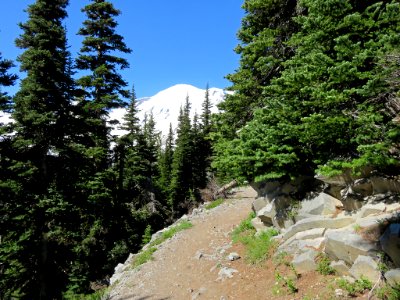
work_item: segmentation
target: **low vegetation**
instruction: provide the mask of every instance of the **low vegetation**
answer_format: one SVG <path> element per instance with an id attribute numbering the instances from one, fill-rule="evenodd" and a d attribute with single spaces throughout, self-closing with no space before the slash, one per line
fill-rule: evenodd
<path id="1" fill-rule="evenodd" d="M 225 201 L 223 198 L 219 198 L 213 201 L 209 204 L 205 206 L 205 209 L 209 210 L 219 206 L 220 205 Z"/>
<path id="2" fill-rule="evenodd" d="M 271 238 L 279 233 L 276 229 L 272 228 L 258 235 L 255 235 L 256 232 L 254 228 L 251 223 L 251 219 L 255 217 L 255 213 L 251 213 L 248 217 L 239 224 L 232 233 L 232 239 L 234 243 L 241 242 L 246 248 L 246 252 L 245 257 L 246 261 L 250 264 L 257 264 L 262 262 L 266 260 L 270 255 L 276 244 Z"/>
<path id="3" fill-rule="evenodd" d="M 327 255 L 323 253 L 322 253 L 318 255 L 316 259 L 317 263 L 317 272 L 318 272 L 323 275 L 332 275 L 336 273 L 334 269 L 330 266 L 331 261 Z"/>
<path id="4" fill-rule="evenodd" d="M 153 253 L 157 250 L 157 246 L 173 236 L 177 233 L 186 229 L 193 227 L 192 223 L 188 221 L 182 221 L 177 224 L 178 225 L 173 226 L 164 232 L 163 232 L 161 236 L 157 238 L 149 244 L 147 248 L 139 253 L 135 258 L 132 265 L 135 268 L 153 259 Z"/>
<path id="5" fill-rule="evenodd" d="M 358 295 L 359 294 L 361 294 L 367 290 L 369 290 L 372 288 L 372 284 L 367 278 L 363 277 L 359 278 L 361 279 L 358 279 L 353 283 L 343 278 L 338 279 L 337 283 L 338 287 L 344 290 L 349 294 L 347 295 L 354 297 Z"/>

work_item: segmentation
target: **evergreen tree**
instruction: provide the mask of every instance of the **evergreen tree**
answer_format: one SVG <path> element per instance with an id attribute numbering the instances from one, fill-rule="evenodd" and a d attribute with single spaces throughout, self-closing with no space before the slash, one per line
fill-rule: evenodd
<path id="1" fill-rule="evenodd" d="M 167 198 L 169 194 L 170 190 L 172 172 L 172 168 L 174 148 L 174 133 L 172 128 L 172 124 L 170 124 L 169 131 L 168 135 L 166 139 L 164 149 L 160 150 L 159 165 L 159 175 L 160 173 L 158 184 L 163 193 L 162 194 L 162 198 Z"/>
<path id="2" fill-rule="evenodd" d="M 245 16 L 242 21 L 242 26 L 238 32 L 238 37 L 241 42 L 235 49 L 235 52 L 241 56 L 239 69 L 234 73 L 226 76 L 233 84 L 229 89 L 236 92 L 227 96 L 225 100 L 218 105 L 219 109 L 224 112 L 216 117 L 217 121 L 216 125 L 219 133 L 225 138 L 231 139 L 236 136 L 236 131 L 243 127 L 248 121 L 252 119 L 254 110 L 263 106 L 263 87 L 267 86 L 272 80 L 282 72 L 283 68 L 282 63 L 293 55 L 293 48 L 286 43 L 292 34 L 298 30 L 296 24 L 292 19 L 296 14 L 297 0 L 245 0 L 242 7 L 245 11 Z M 224 148 L 223 141 L 221 139 L 221 147 Z"/>
<path id="3" fill-rule="evenodd" d="M 186 209 L 189 208 L 194 199 L 193 172 L 193 142 L 191 130 L 192 130 L 190 118 L 190 105 L 189 98 L 187 96 L 185 106 L 180 111 L 177 133 L 176 146 L 173 157 L 171 183 L 171 193 L 169 199 L 169 205 L 175 215 L 178 215 Z"/>
<path id="4" fill-rule="evenodd" d="M 9 60 L 3 59 L 1 53 L 0 54 L 0 109 L 1 111 L 5 111 L 9 109 L 10 107 L 10 98 L 7 94 L 7 93 L 1 91 L 1 87 L 6 87 L 14 85 L 15 81 L 18 77 L 14 74 L 12 74 L 8 73 L 9 69 L 14 66 L 13 62 Z"/>
<path id="5" fill-rule="evenodd" d="M 399 47 L 399 37 L 397 33 L 399 29 L 399 2 L 361 2 L 332 0 L 328 1 L 316 1 L 306 0 L 301 2 L 300 10 L 304 14 L 294 19 L 302 30 L 292 36 L 287 45 L 295 49 L 295 55 L 286 60 L 280 76 L 272 80 L 270 85 L 264 88 L 263 108 L 257 111 L 254 119 L 238 132 L 238 138 L 230 141 L 217 160 L 215 165 L 231 176 L 249 180 L 287 179 L 301 175 L 313 175 L 317 172 L 323 172 L 328 175 L 340 173 L 345 169 L 359 171 L 365 166 L 372 166 L 378 169 L 384 169 L 398 164 L 397 156 L 391 153 L 398 131 L 398 125 L 391 121 L 392 117 L 386 112 L 384 91 L 390 88 L 385 80 L 393 71 L 393 67 L 381 68 L 382 60 Z"/>
<path id="6" fill-rule="evenodd" d="M 91 154 L 99 157 L 100 170 L 107 167 L 107 155 L 109 147 L 108 129 L 105 118 L 108 114 L 109 109 L 126 106 L 122 98 L 129 98 L 129 91 L 124 88 L 128 85 L 119 73 L 119 69 L 124 69 L 130 67 L 126 59 L 113 55 L 115 52 L 130 53 L 131 51 L 125 44 L 122 36 L 115 32 L 117 25 L 115 18 L 121 13 L 109 1 L 101 0 L 94 0 L 81 10 L 86 13 L 88 19 L 84 21 L 83 26 L 78 33 L 84 37 L 83 44 L 79 56 L 76 61 L 76 65 L 79 70 L 85 70 L 91 73 L 80 78 L 77 82 L 83 89 L 85 93 L 81 104 L 86 112 L 86 117 L 91 135 L 92 142 L 90 150 Z"/>
<path id="7" fill-rule="evenodd" d="M 215 131 L 212 135 L 214 154 L 215 152 L 214 166 L 220 179 L 229 180 L 238 169 L 251 167 L 247 162 L 245 166 L 233 165 L 228 152 L 235 151 L 237 145 L 235 139 L 242 128 L 253 119 L 255 110 L 265 106 L 263 89 L 270 84 L 273 79 L 279 76 L 284 69 L 284 62 L 294 55 L 294 48 L 286 43 L 294 33 L 298 31 L 298 25 L 293 19 L 299 11 L 296 0 L 245 0 L 242 7 L 245 11 L 245 15 L 242 21 L 242 26 L 238 32 L 238 37 L 241 42 L 235 49 L 236 53 L 240 55 L 240 66 L 236 72 L 227 76 L 232 83 L 230 90 L 234 92 L 218 105 L 222 113 L 214 116 L 214 123 Z"/>
<path id="8" fill-rule="evenodd" d="M 5 202 L 1 213 L 2 217 L 0 255 L 0 263 L 2 267 L 2 275 L 0 279 L 1 298 L 21 297 L 29 299 L 60 298 L 67 281 L 68 272 L 74 257 L 72 249 L 76 244 L 76 227 L 79 222 L 77 218 L 76 200 L 73 195 L 74 187 L 77 181 L 77 167 L 79 163 L 74 161 L 75 134 L 72 111 L 73 83 L 71 76 L 70 60 L 63 21 L 66 16 L 67 0 L 37 0 L 34 4 L 30 5 L 27 10 L 29 17 L 27 21 L 20 25 L 23 33 L 16 41 L 17 46 L 25 50 L 18 58 L 21 68 L 27 75 L 21 82 L 21 88 L 15 96 L 13 117 L 16 122 L 14 129 L 16 133 L 9 148 L 6 179 L 1 178 L 1 197 Z"/>

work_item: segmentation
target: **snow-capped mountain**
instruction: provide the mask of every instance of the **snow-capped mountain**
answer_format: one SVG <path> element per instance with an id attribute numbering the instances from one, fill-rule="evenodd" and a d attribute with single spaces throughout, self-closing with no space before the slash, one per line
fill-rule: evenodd
<path id="1" fill-rule="evenodd" d="M 187 95 L 191 104 L 191 116 L 193 117 L 196 112 L 199 116 L 202 112 L 202 103 L 204 102 L 206 89 L 202 89 L 186 84 L 178 84 L 157 93 L 155 96 L 138 99 L 139 118 L 142 122 L 146 113 L 148 114 L 152 112 L 156 123 L 156 129 L 162 132 L 162 135 L 167 135 L 169 130 L 169 124 L 171 124 L 174 130 L 177 126 L 180 109 L 185 103 Z M 220 103 L 228 92 L 218 88 L 209 88 L 209 98 L 212 105 L 212 112 L 217 112 L 218 110 L 216 104 Z M 122 118 L 126 111 L 125 109 L 114 109 L 110 114 L 110 119 L 114 119 L 122 121 Z M 112 135 L 119 135 L 123 134 L 123 131 L 116 129 L 112 131 Z"/>
<path id="2" fill-rule="evenodd" d="M 156 129 L 161 132 L 164 137 L 168 134 L 170 122 L 174 130 L 176 129 L 178 123 L 178 119 L 180 108 L 184 106 L 187 95 L 191 104 L 191 116 L 193 117 L 196 112 L 199 116 L 202 112 L 202 103 L 204 102 L 206 89 L 202 89 L 186 84 L 178 84 L 157 93 L 155 96 L 138 99 L 139 119 L 143 122 L 145 114 L 150 114 L 152 111 L 156 124 Z M 218 88 L 209 88 L 209 98 L 212 104 L 212 112 L 218 112 L 216 105 L 222 101 L 228 92 Z M 109 118 L 112 120 L 117 120 L 122 123 L 126 109 L 114 109 L 109 114 Z M 9 114 L 0 112 L 0 123 L 8 123 L 13 122 Z M 125 133 L 117 127 L 121 125 L 116 125 L 110 134 L 119 136 Z"/>

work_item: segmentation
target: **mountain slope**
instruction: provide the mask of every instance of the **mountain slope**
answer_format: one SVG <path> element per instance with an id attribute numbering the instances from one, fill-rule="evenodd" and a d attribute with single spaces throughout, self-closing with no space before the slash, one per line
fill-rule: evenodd
<path id="1" fill-rule="evenodd" d="M 184 105 L 187 95 L 191 104 L 191 116 L 193 117 L 196 112 L 199 116 L 202 111 L 202 104 L 205 98 L 205 90 L 197 88 L 193 86 L 185 84 L 178 84 L 164 90 L 151 97 L 138 99 L 139 117 L 142 122 L 146 113 L 147 114 L 152 112 L 156 123 L 156 129 L 162 132 L 163 135 L 167 135 L 169 128 L 169 124 L 171 123 L 174 129 L 177 127 L 180 108 Z M 209 88 L 209 96 L 210 100 L 213 105 L 212 112 L 217 112 L 218 110 L 216 104 L 220 103 L 224 98 L 227 92 L 218 88 Z M 110 119 L 115 119 L 121 121 L 126 109 L 117 109 L 110 112 Z M 124 132 L 115 128 L 112 132 L 113 135 L 120 135 Z"/>

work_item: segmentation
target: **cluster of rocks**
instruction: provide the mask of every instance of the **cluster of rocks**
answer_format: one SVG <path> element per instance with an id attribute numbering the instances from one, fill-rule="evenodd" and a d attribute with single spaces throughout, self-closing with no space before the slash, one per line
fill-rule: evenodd
<path id="1" fill-rule="evenodd" d="M 285 252 L 293 257 L 292 263 L 299 273 L 303 273 L 317 269 L 316 259 L 320 253 L 324 253 L 332 260 L 331 265 L 337 274 L 358 279 L 362 276 L 375 283 L 383 274 L 390 284 L 400 284 L 400 178 L 379 176 L 370 171 L 365 171 L 362 178 L 354 178 L 347 173 L 333 178 L 302 178 L 288 183 L 272 182 L 252 184 L 259 196 L 252 204 L 257 217 L 252 220 L 253 226 L 260 232 L 272 226 L 280 230 L 280 234 L 276 238 L 280 243 L 278 252 Z M 390 270 L 382 274 L 381 261 L 383 252 L 389 258 L 388 262 Z M 311 188 L 313 192 L 305 192 Z"/>

